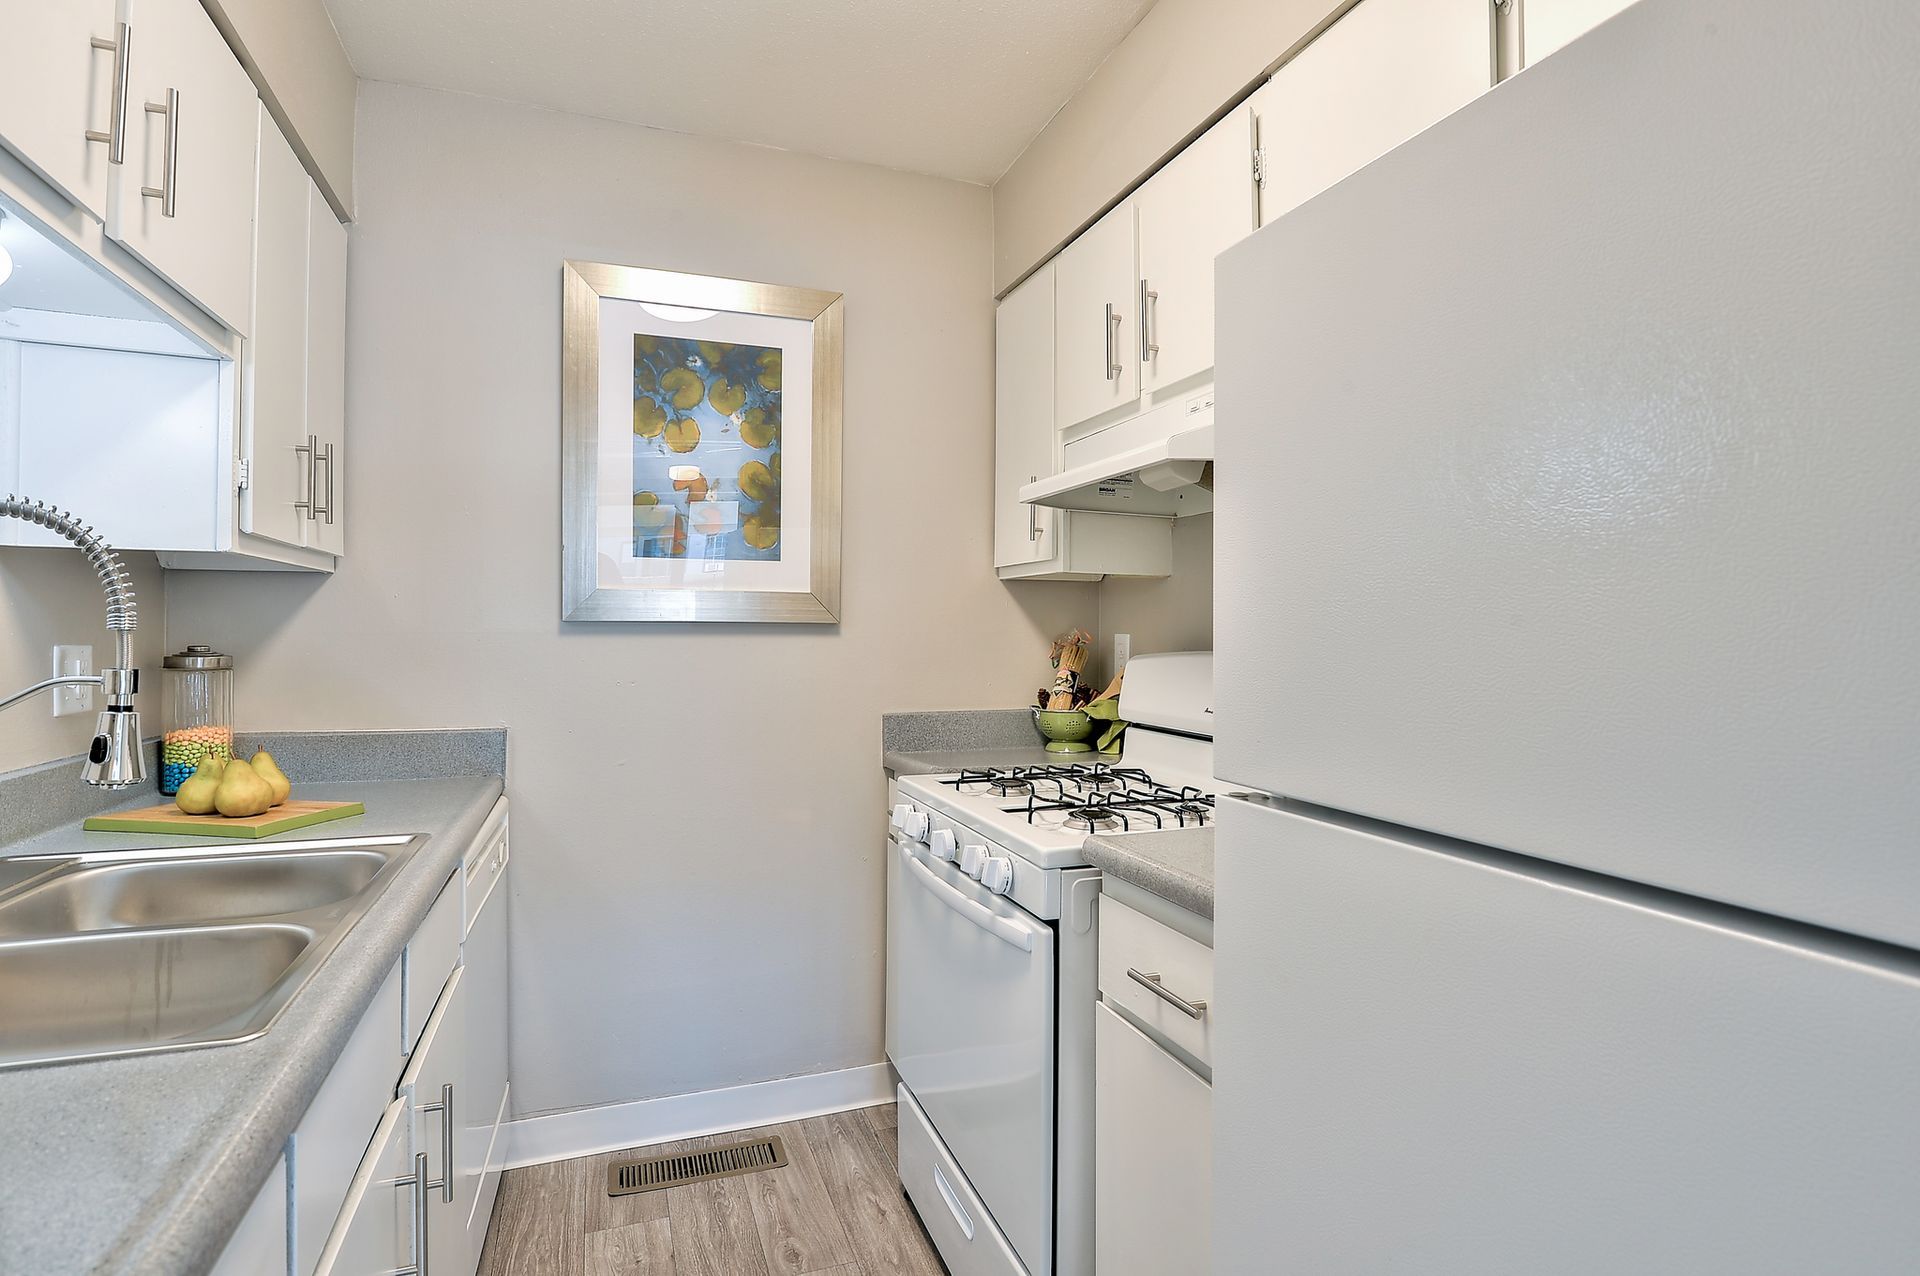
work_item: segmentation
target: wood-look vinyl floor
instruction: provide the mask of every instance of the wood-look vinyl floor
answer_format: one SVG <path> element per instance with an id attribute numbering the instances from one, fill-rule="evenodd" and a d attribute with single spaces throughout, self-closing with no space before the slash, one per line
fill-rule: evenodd
<path id="1" fill-rule="evenodd" d="M 797 1122 L 510 1170 L 503 1177 L 478 1276 L 944 1276 L 944 1269 L 899 1186 L 895 1162 L 897 1114 L 893 1104 Z M 605 1188 L 608 1166 L 618 1159 L 674 1153 L 777 1133 L 784 1140 L 789 1162 L 785 1167 L 651 1192 L 609 1198 Z"/>

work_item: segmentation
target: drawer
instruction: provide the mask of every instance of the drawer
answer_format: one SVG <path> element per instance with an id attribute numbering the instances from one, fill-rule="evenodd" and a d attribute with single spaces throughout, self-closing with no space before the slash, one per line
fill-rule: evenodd
<path id="1" fill-rule="evenodd" d="M 495 886 L 502 879 L 509 855 L 508 816 L 508 800 L 503 796 L 497 803 L 466 853 L 463 863 L 463 938 L 469 932 Z"/>
<path id="2" fill-rule="evenodd" d="M 1212 949 L 1105 895 L 1100 902 L 1099 987 L 1105 1001 L 1120 1008 L 1164 1042 L 1186 1052 L 1208 1069 L 1212 1067 L 1215 1016 Z M 1165 997 L 1133 976 L 1156 976 Z M 1198 1009 L 1192 1015 L 1169 999 L 1174 996 Z"/>
<path id="3" fill-rule="evenodd" d="M 461 879 L 456 876 L 443 890 L 405 949 L 404 1050 L 410 1056 L 418 1041 L 421 1033 L 458 961 L 463 924 L 463 893 Z"/>
<path id="4" fill-rule="evenodd" d="M 898 1133 L 898 1164 L 902 1184 L 950 1276 L 1028 1276 L 1007 1238 L 998 1229 L 985 1206 L 906 1087 L 897 1087 Z"/>

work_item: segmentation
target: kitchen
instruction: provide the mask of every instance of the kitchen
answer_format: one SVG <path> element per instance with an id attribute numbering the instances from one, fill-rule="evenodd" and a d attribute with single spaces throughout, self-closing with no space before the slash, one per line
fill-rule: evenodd
<path id="1" fill-rule="evenodd" d="M 1095 0 L 1069 5 L 746 6 L 671 17 L 611 5 L 345 0 L 6 0 L 0 19 L 0 483 L 0 695 L 66 675 L 0 719 L 0 1272 L 317 1273 L 1452 1271 L 1899 1271 L 1912 1265 L 1920 1119 L 1904 1064 L 1920 1041 L 1920 882 L 1913 867 L 1915 442 L 1914 15 L 1881 0 L 1840 13 L 1702 0 Z M 162 834 L 81 826 L 168 804 L 166 737 L 197 730 L 292 780 L 281 806 Z M 747 589 L 631 575 L 726 542 Z M 352 813 L 255 842 L 228 835 L 292 802 Z M 1042 728 L 1096 745 L 1122 720 L 1119 754 L 1046 752 Z"/>

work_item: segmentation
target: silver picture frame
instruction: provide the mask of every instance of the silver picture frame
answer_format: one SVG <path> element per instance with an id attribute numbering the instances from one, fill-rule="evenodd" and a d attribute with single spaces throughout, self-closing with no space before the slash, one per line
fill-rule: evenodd
<path id="1" fill-rule="evenodd" d="M 684 622 L 837 624 L 841 606 L 842 423 L 844 392 L 843 295 L 829 291 L 570 259 L 563 265 L 562 500 L 562 620 L 569 622 Z M 597 556 L 598 474 L 601 429 L 631 430 L 630 423 L 600 421 L 601 302 L 606 299 L 802 320 L 812 327 L 810 424 L 812 516 L 807 591 L 613 587 L 602 584 Z"/>

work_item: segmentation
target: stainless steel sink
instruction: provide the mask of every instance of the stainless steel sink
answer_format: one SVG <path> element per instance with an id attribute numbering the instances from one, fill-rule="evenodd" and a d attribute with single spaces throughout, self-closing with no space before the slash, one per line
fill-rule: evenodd
<path id="1" fill-rule="evenodd" d="M 266 1030 L 426 839 L 395 837 L 292 844 L 45 856 L 0 861 L 0 1060 L 1 1068 L 246 1040 Z"/>
<path id="2" fill-rule="evenodd" d="M 366 888 L 393 857 L 389 849 L 357 848 L 319 851 L 261 851 L 131 863 L 80 865 L 0 901 L 0 937 L 75 933 L 132 927 L 172 926 L 292 913 L 323 907 L 353 897 Z"/>

